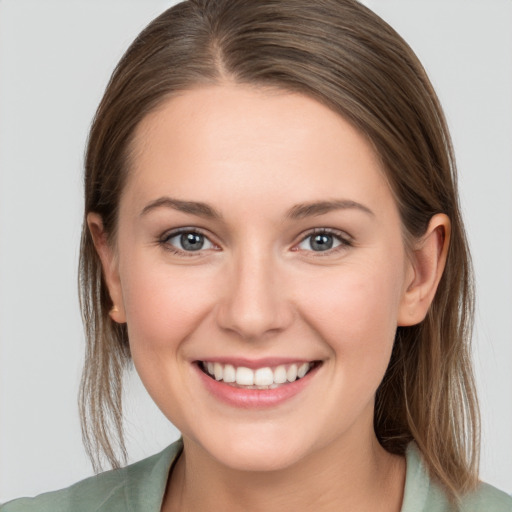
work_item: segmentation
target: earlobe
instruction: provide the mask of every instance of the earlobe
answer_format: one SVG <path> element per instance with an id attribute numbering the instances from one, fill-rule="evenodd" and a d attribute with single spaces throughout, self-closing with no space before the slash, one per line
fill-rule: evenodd
<path id="1" fill-rule="evenodd" d="M 109 313 L 110 318 L 117 323 L 124 323 L 126 322 L 124 312 L 124 308 L 122 312 L 119 307 L 114 303 L 114 304 L 110 310 Z"/>
<path id="2" fill-rule="evenodd" d="M 424 236 L 419 239 L 412 252 L 410 264 L 411 268 L 410 277 L 403 295 L 398 317 L 398 326 L 411 326 L 419 323 L 424 319 L 433 300 L 445 267 L 449 244 L 451 223 L 447 215 L 443 214 L 436 214 L 431 219 Z"/>
<path id="3" fill-rule="evenodd" d="M 104 279 L 107 285 L 113 305 L 109 312 L 110 319 L 118 323 L 126 323 L 121 284 L 119 275 L 117 258 L 114 250 L 108 241 L 107 236 L 104 230 L 102 218 L 99 214 L 90 212 L 87 216 L 87 224 L 93 240 L 95 248 L 101 261 Z"/>

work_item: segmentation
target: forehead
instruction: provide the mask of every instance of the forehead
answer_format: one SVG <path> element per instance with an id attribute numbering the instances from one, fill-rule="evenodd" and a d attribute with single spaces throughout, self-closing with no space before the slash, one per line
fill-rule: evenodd
<path id="1" fill-rule="evenodd" d="M 232 84 L 191 89 L 167 100 L 158 109 L 147 116 L 137 128 L 133 142 L 130 174 L 125 193 L 130 195 L 130 200 L 147 201 L 167 193 L 175 197 L 208 202 L 212 200 L 226 203 L 229 198 L 241 197 L 248 201 L 261 201 L 272 197 L 276 202 L 289 203 L 311 201 L 334 196 L 358 201 L 379 199 L 382 194 L 390 194 L 380 162 L 370 142 L 346 120 L 330 109 L 310 97 L 299 94 Z"/>

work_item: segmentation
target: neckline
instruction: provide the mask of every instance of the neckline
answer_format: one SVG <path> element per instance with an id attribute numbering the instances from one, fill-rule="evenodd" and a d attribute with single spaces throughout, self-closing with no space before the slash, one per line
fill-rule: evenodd
<path id="1" fill-rule="evenodd" d="M 169 478 L 176 463 L 183 450 L 183 439 L 180 438 L 161 452 L 148 459 L 148 471 L 142 472 L 130 472 L 130 466 L 126 468 L 128 475 L 128 480 L 125 493 L 126 503 L 126 511 L 135 512 L 139 510 L 145 510 L 157 512 L 161 511 Z M 410 442 L 406 450 L 406 472 L 403 501 L 400 512 L 420 512 L 424 510 L 432 484 L 428 473 L 424 465 L 420 451 L 415 442 Z"/>

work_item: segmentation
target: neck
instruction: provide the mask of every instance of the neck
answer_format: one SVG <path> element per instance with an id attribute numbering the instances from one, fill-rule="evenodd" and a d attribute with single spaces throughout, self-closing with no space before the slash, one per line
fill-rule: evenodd
<path id="1" fill-rule="evenodd" d="M 236 470 L 223 465 L 211 457 L 192 441 L 184 439 L 185 448 L 172 473 L 164 501 L 163 512 L 179 512 L 223 510 L 227 512 L 243 510 L 250 512 L 281 512 L 285 510 L 322 512 L 343 509 L 355 512 L 368 510 L 398 512 L 401 507 L 405 477 L 405 460 L 401 457 L 391 455 L 382 448 L 373 434 L 364 443 L 331 443 L 290 467 L 281 470 L 260 472 Z"/>

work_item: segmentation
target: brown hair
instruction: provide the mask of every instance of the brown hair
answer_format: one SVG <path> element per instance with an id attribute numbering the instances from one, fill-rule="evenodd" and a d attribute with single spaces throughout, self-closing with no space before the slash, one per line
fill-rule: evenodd
<path id="1" fill-rule="evenodd" d="M 458 202 L 455 164 L 450 138 L 440 104 L 422 66 L 411 49 L 393 29 L 371 11 L 354 0 L 189 0 L 172 7 L 153 21 L 132 44 L 116 68 L 97 111 L 88 142 L 85 167 L 85 213 L 99 212 L 110 240 L 115 238 L 118 205 L 129 166 L 131 140 L 140 121 L 176 92 L 200 85 L 231 82 L 273 87 L 303 93 L 323 103 L 354 124 L 372 142 L 381 159 L 400 211 L 406 241 L 422 236 L 432 215 L 443 211 L 451 219 L 451 238 L 446 268 L 426 319 L 419 325 L 398 328 L 390 364 L 376 395 L 374 426 L 379 442 L 390 452 L 402 455 L 411 439 L 418 444 L 431 474 L 454 496 L 474 488 L 478 475 L 479 419 L 470 358 L 470 344 L 473 309 L 473 291 L 470 259 Z M 80 397 L 84 441 L 94 465 L 98 469 L 102 453 L 115 468 L 119 463 L 116 453 L 126 456 L 122 433 L 122 372 L 131 361 L 126 328 L 111 321 L 108 314 L 112 304 L 102 276 L 101 265 L 84 218 L 80 258 L 80 295 L 87 340 L 86 358 Z"/>

